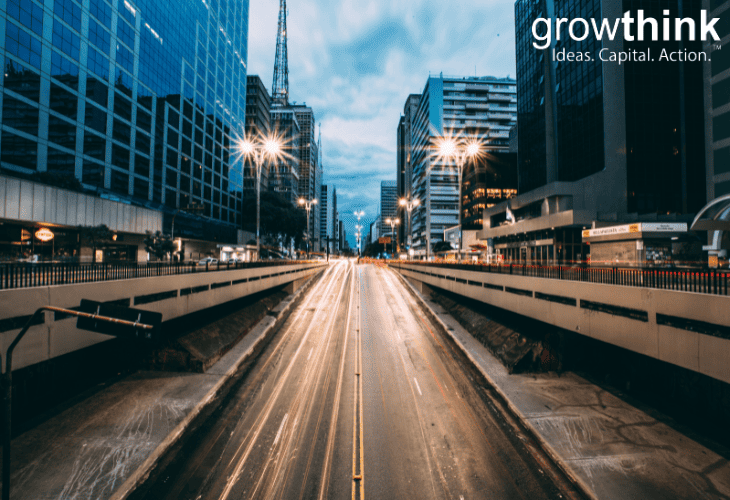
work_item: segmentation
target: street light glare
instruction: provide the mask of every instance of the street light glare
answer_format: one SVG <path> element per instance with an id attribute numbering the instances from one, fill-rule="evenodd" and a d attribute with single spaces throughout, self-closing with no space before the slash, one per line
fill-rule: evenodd
<path id="1" fill-rule="evenodd" d="M 268 138 L 264 144 L 264 149 L 267 155 L 271 157 L 276 157 L 280 153 L 281 149 L 281 145 L 280 141 L 279 141 L 274 138 Z"/>
<path id="2" fill-rule="evenodd" d="M 298 201 L 299 204 L 303 204 L 305 203 L 305 199 L 304 198 L 300 198 Z"/>
<path id="3" fill-rule="evenodd" d="M 439 145 L 439 152 L 441 157 L 448 158 L 452 158 L 456 156 L 457 150 L 457 145 L 454 139 L 450 138 L 445 138 Z"/>
<path id="4" fill-rule="evenodd" d="M 245 156 L 249 156 L 253 154 L 254 152 L 254 145 L 250 140 L 246 139 L 243 139 L 239 144 L 239 149 L 241 153 Z"/>
<path id="5" fill-rule="evenodd" d="M 466 151 L 466 155 L 469 157 L 473 157 L 479 155 L 481 149 L 480 144 L 476 141 L 471 141 L 471 142 L 467 144 Z"/>

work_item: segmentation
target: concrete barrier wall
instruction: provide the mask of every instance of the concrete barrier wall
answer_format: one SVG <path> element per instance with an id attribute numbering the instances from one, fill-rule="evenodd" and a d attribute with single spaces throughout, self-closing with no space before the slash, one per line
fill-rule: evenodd
<path id="1" fill-rule="evenodd" d="M 488 273 L 406 264 L 394 264 L 395 268 L 408 278 L 535 319 L 640 353 L 730 383 L 730 297 L 706 294 L 623 286 L 598 284 Z"/>
<path id="2" fill-rule="evenodd" d="M 129 306 L 162 313 L 164 321 L 206 309 L 239 298 L 309 277 L 327 264 L 294 264 L 281 266 L 158 277 L 10 290 L 0 290 L 0 319 L 21 318 L 31 315 L 40 307 L 48 305 L 66 308 L 78 307 L 82 298 L 103 302 L 129 299 Z M 53 313 L 46 312 L 45 323 L 32 326 L 15 349 L 13 356 L 13 370 L 38 363 L 107 340 L 109 336 L 75 329 L 76 318 L 63 319 L 55 321 Z M 18 324 L 17 328 L 0 333 L 0 348 L 3 358 L 3 368 L 7 348 L 20 331 L 22 324 Z"/>

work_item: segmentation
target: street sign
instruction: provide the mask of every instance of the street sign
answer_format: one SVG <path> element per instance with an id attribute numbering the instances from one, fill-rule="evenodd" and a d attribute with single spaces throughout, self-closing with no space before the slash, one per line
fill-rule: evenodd
<path id="1" fill-rule="evenodd" d="M 162 317 L 161 313 L 126 307 L 82 299 L 79 310 L 86 313 L 122 320 L 125 324 L 97 320 L 93 318 L 83 317 L 78 318 L 76 328 L 114 336 L 137 339 L 153 342 L 158 341 Z M 152 325 L 152 329 L 137 327 L 136 324 L 145 325 Z"/>
<path id="2" fill-rule="evenodd" d="M 381 244 L 391 244 L 391 237 L 381 237 L 378 239 L 378 243 Z"/>

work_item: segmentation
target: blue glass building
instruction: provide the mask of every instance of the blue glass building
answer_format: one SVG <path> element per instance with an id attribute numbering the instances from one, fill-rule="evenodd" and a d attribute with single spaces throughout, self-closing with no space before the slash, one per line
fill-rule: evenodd
<path id="1" fill-rule="evenodd" d="M 202 204 L 204 219 L 177 217 L 175 231 L 194 238 L 235 241 L 236 230 L 241 224 L 242 171 L 231 150 L 235 135 L 244 133 L 247 62 L 248 0 L 8 0 L 0 2 L 2 53 L 5 70 L 0 78 L 2 87 L 0 169 L 4 175 L 29 176 L 42 172 L 80 182 L 80 188 L 98 195 L 163 211 L 167 228 L 177 210 L 195 204 Z"/>

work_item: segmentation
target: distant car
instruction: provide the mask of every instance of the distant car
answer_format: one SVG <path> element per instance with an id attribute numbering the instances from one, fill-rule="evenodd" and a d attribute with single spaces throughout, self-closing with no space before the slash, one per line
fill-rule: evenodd
<path id="1" fill-rule="evenodd" d="M 218 260 L 215 258 L 211 257 L 207 257 L 198 261 L 197 265 L 202 266 L 209 265 L 214 265 L 218 264 Z"/>
<path id="2" fill-rule="evenodd" d="M 240 261 L 239 260 L 235 258 L 228 258 L 230 259 L 220 261 L 223 264 L 235 264 Z"/>

